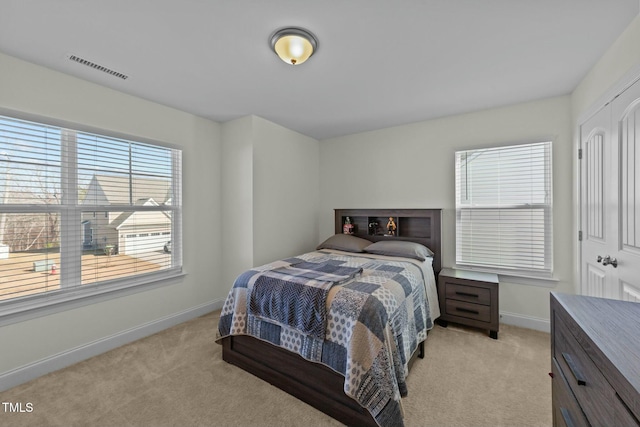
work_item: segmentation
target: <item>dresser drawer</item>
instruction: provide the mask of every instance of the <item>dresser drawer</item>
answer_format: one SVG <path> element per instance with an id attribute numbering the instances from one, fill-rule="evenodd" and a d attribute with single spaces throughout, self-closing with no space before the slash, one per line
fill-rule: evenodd
<path id="1" fill-rule="evenodd" d="M 593 426 L 625 426 L 640 427 L 640 304 L 636 303 L 576 295 L 559 294 L 552 291 L 550 296 L 551 324 L 552 370 L 557 371 L 564 379 L 589 424 Z M 553 388 L 554 425 L 563 425 L 567 423 L 557 415 L 556 407 L 566 404 L 559 403 L 556 394 L 562 395 L 554 375 Z M 569 422 L 576 421 L 571 417 Z"/>
<path id="2" fill-rule="evenodd" d="M 572 391 L 590 423 L 594 425 L 612 425 L 614 419 L 612 406 L 615 392 L 611 386 L 571 332 L 563 320 L 556 316 L 555 323 L 555 346 L 554 357 L 557 361 L 560 370 L 566 379 Z"/>
<path id="3" fill-rule="evenodd" d="M 490 323 L 491 321 L 491 310 L 490 306 L 470 303 L 462 301 L 447 299 L 445 305 L 446 315 L 475 320 Z"/>
<path id="4" fill-rule="evenodd" d="M 612 406 L 614 412 L 614 416 L 613 425 L 617 426 L 632 427 L 640 427 L 640 422 L 630 410 L 627 405 L 623 403 L 619 396 L 616 393 Z"/>
<path id="5" fill-rule="evenodd" d="M 445 294 L 447 299 L 452 299 L 485 305 L 490 305 L 491 297 L 491 293 L 490 289 L 453 283 L 445 282 L 446 288 Z"/>
<path id="6" fill-rule="evenodd" d="M 554 357 L 552 361 L 552 370 L 553 378 L 552 383 L 553 405 L 553 417 L 555 426 L 578 427 L 588 427 L 589 425 L 587 420 L 570 388 L 570 387 L 557 362 Z"/>

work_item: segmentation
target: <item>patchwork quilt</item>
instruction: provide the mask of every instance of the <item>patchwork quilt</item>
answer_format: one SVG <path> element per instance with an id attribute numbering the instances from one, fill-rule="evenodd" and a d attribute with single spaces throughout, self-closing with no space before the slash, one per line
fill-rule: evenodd
<path id="1" fill-rule="evenodd" d="M 331 260 L 325 261 L 315 262 L 304 261 L 264 272 L 258 276 L 250 292 L 248 311 L 249 316 L 273 322 L 295 328 L 301 333 L 315 337 L 320 340 L 324 338 L 326 330 L 326 299 L 331 288 L 336 285 L 347 281 L 362 273 L 362 268 L 348 267 L 343 266 L 343 261 Z"/>
<path id="2" fill-rule="evenodd" d="M 345 377 L 344 392 L 368 410 L 380 426 L 404 426 L 400 399 L 407 394 L 408 361 L 420 342 L 426 339 L 428 330 L 433 327 L 428 305 L 422 268 L 415 262 L 401 258 L 392 261 L 373 258 L 367 255 L 316 251 L 248 270 L 237 278 L 223 306 L 218 327 L 218 340 L 230 335 L 250 335 L 296 353 L 308 360 L 326 365 Z M 302 281 L 311 281 L 311 289 L 321 282 L 325 312 L 320 311 L 319 318 L 309 322 L 309 316 L 319 315 L 303 311 L 293 302 L 300 291 L 282 291 L 290 282 L 304 291 Z M 263 302 L 262 310 L 252 306 L 252 302 Z M 317 333 L 318 319 L 322 324 L 321 334 Z M 291 294 L 281 298 L 276 295 L 282 292 Z M 268 286 L 273 286 L 274 293 L 267 293 Z M 328 277 L 337 272 L 339 277 Z"/>

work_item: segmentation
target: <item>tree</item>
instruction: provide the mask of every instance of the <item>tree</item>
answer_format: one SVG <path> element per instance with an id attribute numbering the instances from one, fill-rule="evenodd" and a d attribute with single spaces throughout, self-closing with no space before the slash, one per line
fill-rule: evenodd
<path id="1" fill-rule="evenodd" d="M 60 231 L 60 213 L 55 210 L 43 213 L 3 213 L 0 217 L 0 229 L 2 241 L 10 246 L 10 252 L 44 249 L 54 247 L 59 247 Z M 22 176 L 28 173 L 29 180 L 15 180 L 11 182 L 7 173 L 5 184 L 4 199 L 5 203 L 24 205 L 34 204 L 59 205 L 59 198 L 60 190 L 57 185 L 51 185 L 51 180 L 43 176 L 42 168 L 36 167 L 35 171 L 23 171 Z"/>

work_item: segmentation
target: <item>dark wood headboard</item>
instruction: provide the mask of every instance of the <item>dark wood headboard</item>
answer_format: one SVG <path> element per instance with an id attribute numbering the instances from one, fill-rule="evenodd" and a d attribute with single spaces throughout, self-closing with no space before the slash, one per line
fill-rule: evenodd
<path id="1" fill-rule="evenodd" d="M 352 221 L 354 235 L 373 241 L 388 240 L 392 239 L 416 242 L 426 246 L 434 252 L 433 269 L 437 276 L 441 268 L 442 263 L 441 234 L 441 209 L 335 209 L 335 234 L 343 233 L 343 226 L 348 216 Z M 395 236 L 386 236 L 386 227 L 389 217 L 393 217 L 397 227 Z M 377 230 L 369 225 L 377 222 L 380 226 Z"/>

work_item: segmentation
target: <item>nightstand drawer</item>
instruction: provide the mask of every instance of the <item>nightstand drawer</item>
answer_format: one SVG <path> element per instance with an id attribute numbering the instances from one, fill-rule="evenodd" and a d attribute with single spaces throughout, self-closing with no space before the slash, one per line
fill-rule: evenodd
<path id="1" fill-rule="evenodd" d="M 613 399 L 615 392 L 603 375 L 568 328 L 564 321 L 556 316 L 555 323 L 555 347 L 554 356 L 572 391 L 591 424 L 598 425 L 612 425 L 613 419 Z"/>
<path id="2" fill-rule="evenodd" d="M 491 297 L 491 290 L 485 287 L 480 287 L 457 284 L 445 281 L 446 290 L 445 293 L 447 299 L 452 299 L 485 305 L 490 305 Z"/>
<path id="3" fill-rule="evenodd" d="M 438 279 L 438 297 L 441 316 L 438 320 L 439 324 L 446 327 L 449 321 L 488 330 L 490 338 L 497 339 L 499 328 L 499 282 L 496 274 L 455 269 L 443 269 L 440 273 Z"/>
<path id="4" fill-rule="evenodd" d="M 487 305 L 474 304 L 462 301 L 447 299 L 445 307 L 446 313 L 447 315 L 475 320 L 490 323 L 491 321 L 491 307 Z"/>

